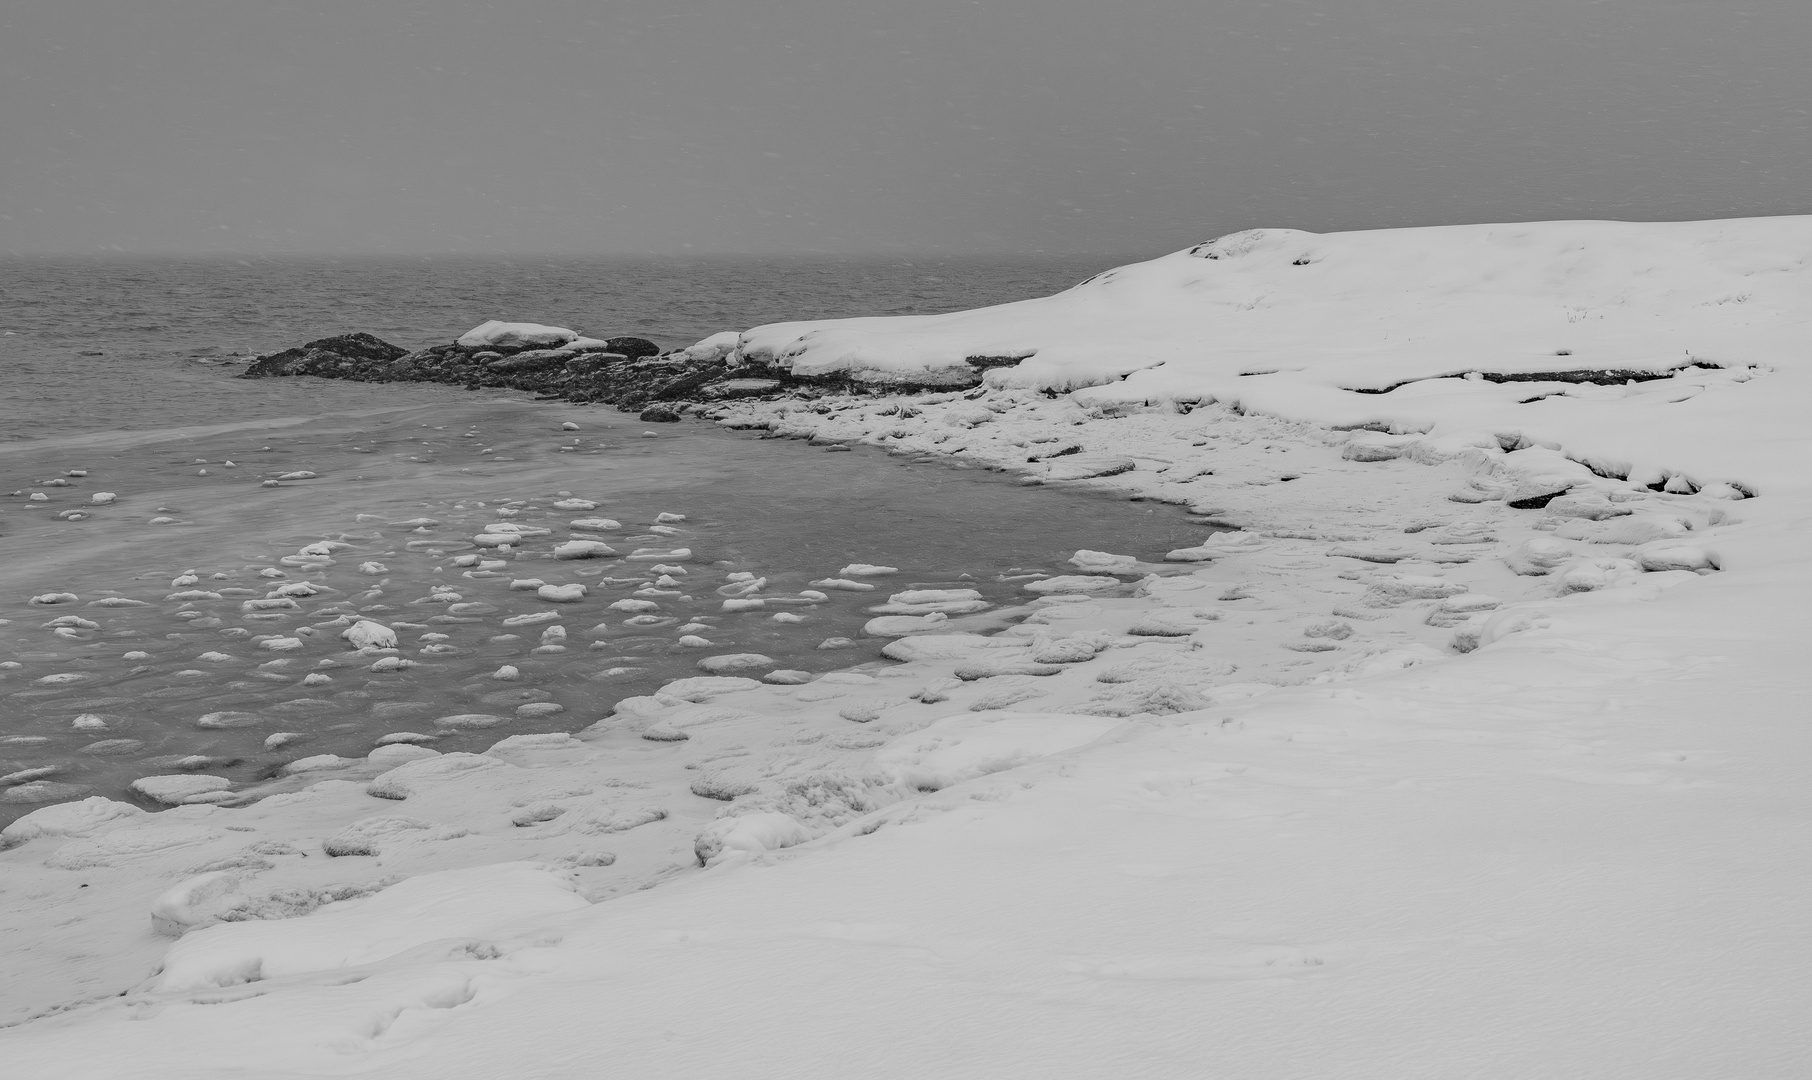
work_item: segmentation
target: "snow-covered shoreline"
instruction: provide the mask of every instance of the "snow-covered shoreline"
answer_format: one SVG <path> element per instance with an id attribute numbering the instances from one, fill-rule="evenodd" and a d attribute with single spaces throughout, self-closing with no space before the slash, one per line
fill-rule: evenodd
<path id="1" fill-rule="evenodd" d="M 956 316 L 755 329 L 739 339 L 746 356 L 924 372 L 966 356 L 1032 353 L 971 391 L 722 405 L 720 423 L 972 460 L 1047 484 L 1086 483 L 1187 506 L 1242 528 L 1157 565 L 1079 552 L 1076 582 L 1029 581 L 1023 618 L 990 638 L 964 634 L 961 616 L 890 648 L 894 661 L 792 687 L 703 681 L 628 703 L 581 735 L 508 738 L 484 755 L 444 755 L 227 809 L 196 805 L 149 817 L 99 801 L 40 812 L 8 831 L 6 914 L 34 985 L 8 1019 L 81 999 L 92 1003 L 0 1033 L 8 1056 L 44 1076 L 240 1074 L 569 1075 L 592 1049 L 629 1075 L 829 1075 L 854 1069 L 959 1075 L 1787 1075 L 1804 1053 L 1805 876 L 1801 646 L 1812 574 L 1799 539 L 1808 520 L 1807 219 L 1600 228 L 1600 222 L 1509 226 L 1512 254 L 1565 252 L 1584 278 L 1414 278 L 1427 265 L 1477 265 L 1471 228 L 1456 252 L 1425 236 L 1268 234 L 1111 273 L 1141 290 L 1123 304 L 1172 350 L 1161 367 L 1127 364 L 1107 343 L 1124 328 L 1084 293 Z M 1208 351 L 1149 275 L 1270 258 L 1242 280 L 1337 267 L 1372 244 L 1393 258 L 1342 279 L 1403 297 L 1429 348 L 1302 355 L 1279 329 L 1339 338 L 1262 288 L 1228 310 L 1279 312 L 1227 353 Z M 1437 376 L 1559 370 L 1551 333 L 1620 280 L 1667 285 L 1605 301 L 1609 331 L 1577 347 L 1581 361 L 1621 368 L 1647 357 L 1675 375 L 1621 386 Z M 606 891 L 585 880 L 606 856 L 652 869 Z M 173 945 L 149 927 L 155 898 L 167 923 L 197 925 Z M 1030 324 L 1070 335 L 1067 351 L 1015 336 Z M 1634 352 L 1599 352 L 1648 318 Z M 1468 339 L 1494 354 L 1455 363 L 1449 350 Z"/>

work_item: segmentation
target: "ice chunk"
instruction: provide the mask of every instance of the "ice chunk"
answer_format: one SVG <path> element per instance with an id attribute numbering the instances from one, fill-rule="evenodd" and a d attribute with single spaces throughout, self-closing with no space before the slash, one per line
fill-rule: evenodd
<path id="1" fill-rule="evenodd" d="M 700 865 L 707 866 L 727 852 L 738 851 L 757 853 L 798 845 L 812 839 L 810 831 L 792 816 L 778 812 L 744 814 L 716 820 L 707 825 L 695 839 L 694 851 Z"/>
<path id="2" fill-rule="evenodd" d="M 1041 595 L 1060 594 L 1083 594 L 1103 591 L 1121 586 L 1123 582 L 1119 578 L 1093 575 L 1061 575 L 1029 582 L 1023 586 L 1026 591 Z"/>
<path id="3" fill-rule="evenodd" d="M 713 674 L 772 667 L 774 663 L 773 659 L 761 654 L 745 653 L 709 656 L 697 662 L 699 668 Z"/>
<path id="4" fill-rule="evenodd" d="M 871 591 L 877 587 L 873 584 L 838 578 L 827 578 L 812 581 L 810 584 L 815 588 L 848 591 Z"/>
<path id="5" fill-rule="evenodd" d="M 467 753 L 448 753 L 438 757 L 408 762 L 377 777 L 366 789 L 368 794 L 376 797 L 395 800 L 407 799 L 421 790 L 442 782 L 451 781 L 477 771 L 508 767 L 506 763 L 497 758 Z"/>
<path id="6" fill-rule="evenodd" d="M 570 540 L 554 546 L 553 552 L 556 558 L 566 560 L 609 557 L 617 554 L 615 549 L 600 541 L 584 540 Z"/>
<path id="7" fill-rule="evenodd" d="M 153 801 L 167 805 L 179 805 L 194 796 L 231 789 L 232 782 L 224 777 L 201 774 L 174 774 L 138 778 L 130 786 L 133 791 Z"/>
<path id="8" fill-rule="evenodd" d="M 975 634 L 959 633 L 927 634 L 901 638 L 888 643 L 882 650 L 884 656 L 903 662 L 952 659 L 963 660 L 971 658 L 986 650 L 1019 645 L 1018 641 Z"/>
<path id="9" fill-rule="evenodd" d="M 341 631 L 341 638 L 345 638 L 354 649 L 395 649 L 397 645 L 397 632 L 380 622 L 365 617 Z"/>
<path id="10" fill-rule="evenodd" d="M 635 561 L 660 560 L 668 559 L 683 560 L 691 557 L 692 553 L 689 548 L 679 548 L 670 550 L 651 548 L 638 548 L 628 558 Z"/>
<path id="11" fill-rule="evenodd" d="M 1663 514 L 1638 514 L 1612 523 L 1590 538 L 1594 543 L 1610 544 L 1641 545 L 1685 536 L 1690 531 L 1684 521 L 1677 517 Z"/>
<path id="12" fill-rule="evenodd" d="M 217 870 L 187 879 L 159 895 L 151 904 L 150 913 L 153 931 L 167 936 L 179 937 L 193 928 L 218 922 L 217 910 L 246 899 L 242 891 L 243 875 L 229 870 Z"/>
<path id="13" fill-rule="evenodd" d="M 466 713 L 444 716 L 433 721 L 437 727 L 456 730 L 469 730 L 490 728 L 505 725 L 511 721 L 508 717 L 491 714 Z"/>
<path id="14" fill-rule="evenodd" d="M 79 801 L 62 803 L 33 811 L 0 830 L 0 848 L 35 838 L 52 836 L 85 837 L 95 833 L 144 816 L 145 810 L 130 804 L 97 796 L 91 796 Z"/>
<path id="15" fill-rule="evenodd" d="M 1672 570 L 1705 571 L 1718 569 L 1716 558 L 1704 548 L 1696 545 L 1664 544 L 1644 549 L 1638 553 L 1638 562 L 1644 571 L 1668 571 Z"/>
<path id="16" fill-rule="evenodd" d="M 939 631 L 948 620 L 948 616 L 940 611 L 920 616 L 897 615 L 876 617 L 864 624 L 863 632 L 870 637 L 897 637 Z"/>
<path id="17" fill-rule="evenodd" d="M 722 695 L 748 689 L 759 688 L 762 684 L 755 679 L 731 676 L 696 676 L 672 681 L 660 687 L 660 695 L 691 702 L 703 702 Z M 617 709 L 623 709 L 625 702 L 618 702 Z"/>
<path id="18" fill-rule="evenodd" d="M 890 595 L 889 601 L 893 603 L 910 604 L 923 604 L 968 601 L 981 599 L 981 593 L 973 589 L 921 589 L 904 591 Z"/>
<path id="19" fill-rule="evenodd" d="M 1136 557 L 1084 549 L 1075 552 L 1069 561 L 1078 568 L 1093 573 L 1111 573 L 1119 571 L 1133 572 L 1137 562 Z"/>
<path id="20" fill-rule="evenodd" d="M 1525 576 L 1545 576 L 1573 557 L 1573 552 L 1567 545 L 1559 541 L 1543 537 L 1533 537 L 1523 541 L 1504 556 L 1504 560 L 1514 573 Z"/>
<path id="21" fill-rule="evenodd" d="M 306 757 L 289 762 L 282 767 L 281 772 L 286 775 L 292 775 L 341 769 L 357 764 L 360 759 L 346 758 L 331 754 L 323 754 Z"/>

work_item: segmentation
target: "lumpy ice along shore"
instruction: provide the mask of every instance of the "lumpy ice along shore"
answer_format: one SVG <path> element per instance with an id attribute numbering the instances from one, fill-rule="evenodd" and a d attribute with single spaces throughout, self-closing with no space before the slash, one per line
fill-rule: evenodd
<path id="1" fill-rule="evenodd" d="M 20 510 L 7 616 L 16 652 L 0 675 L 15 708 L 5 739 L 4 821 L 44 804 L 95 794 L 157 804 L 244 801 L 381 752 L 361 769 L 418 749 L 481 750 L 503 734 L 579 730 L 627 698 L 740 657 L 747 674 L 799 678 L 877 657 L 885 639 L 862 633 L 876 617 L 969 612 L 985 624 L 1027 573 L 1049 572 L 1083 543 L 1115 544 L 1159 555 L 1211 531 L 1171 507 L 1130 508 L 1109 496 L 1043 498 L 995 475 L 781 442 L 749 456 L 749 436 L 693 425 L 649 430 L 612 413 L 460 396 L 453 401 L 247 428 L 140 433 L 112 452 L 54 446 L 11 455 L 20 476 L 80 471 Z M 891 595 L 961 591 L 964 600 L 890 605 Z M 895 567 L 882 586 L 842 571 L 860 562 Z M 900 529 L 902 522 L 960 519 L 965 531 Z M 109 504 L 92 503 L 98 485 L 119 489 Z"/>

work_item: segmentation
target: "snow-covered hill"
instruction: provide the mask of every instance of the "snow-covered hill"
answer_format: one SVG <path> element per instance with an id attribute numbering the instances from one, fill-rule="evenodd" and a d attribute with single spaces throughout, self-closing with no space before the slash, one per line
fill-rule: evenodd
<path id="1" fill-rule="evenodd" d="M 1666 370 L 1698 360 L 1719 364 L 1774 363 L 1804 347 L 1812 216 L 1657 224 L 1592 221 L 1456 226 L 1327 234 L 1263 228 L 1236 233 L 1159 258 L 1110 270 L 1058 295 L 954 314 L 773 324 L 744 334 L 741 355 L 810 375 L 847 372 L 867 378 L 911 380 L 962 366 L 967 357 L 1026 358 L 992 380 L 999 386 L 1075 387 L 1102 384 L 1140 371 L 1132 386 L 1149 395 L 1197 396 L 1202 384 L 1256 371 L 1290 371 L 1319 385 L 1370 388 L 1471 371 L 1518 373 L 1581 367 Z"/>
<path id="2" fill-rule="evenodd" d="M 847 373 L 867 380 L 925 382 L 968 367 L 967 358 L 1024 358 L 986 373 L 991 386 L 1066 390 L 1089 387 L 1076 400 L 1091 404 L 1215 403 L 1338 427 L 1371 426 L 1433 434 L 1496 432 L 1507 441 L 1560 446 L 1598 466 L 1649 481 L 1684 472 L 1695 485 L 1729 481 L 1799 486 L 1806 471 L 1760 432 L 1794 430 L 1804 361 L 1812 346 L 1812 216 L 1665 223 L 1578 221 L 1437 227 L 1321 235 L 1281 229 L 1250 230 L 1106 273 L 1056 296 L 943 315 L 772 324 L 743 334 L 739 357 L 812 375 Z M 1577 371 L 1623 374 L 1678 372 L 1669 382 L 1569 387 L 1494 378 Z M 1757 394 L 1701 393 L 1778 372 L 1786 378 Z"/>

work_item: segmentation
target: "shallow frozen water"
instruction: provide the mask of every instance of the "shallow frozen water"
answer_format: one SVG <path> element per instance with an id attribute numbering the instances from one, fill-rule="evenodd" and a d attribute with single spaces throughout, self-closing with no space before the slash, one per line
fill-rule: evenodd
<path id="1" fill-rule="evenodd" d="M 787 669 L 819 672 L 877 659 L 884 640 L 861 635 L 871 607 L 908 588 L 974 588 L 993 608 L 952 620 L 999 625 L 1027 573 L 1067 571 L 1072 552 L 1087 547 L 1154 559 L 1205 534 L 1176 508 L 1048 487 L 1034 491 L 998 474 L 721 431 L 703 424 L 649 426 L 611 411 L 517 401 L 448 401 L 307 420 L 15 444 L 0 459 L 0 491 L 21 490 L 0 512 L 10 554 L 0 578 L 0 773 L 12 798 L 120 794 L 137 777 L 189 771 L 251 783 L 311 755 L 363 756 L 380 736 L 405 731 L 433 737 L 437 750 L 480 749 L 504 734 L 584 728 L 620 700 L 699 671 L 701 658 L 754 652 L 772 661 L 737 675 Z M 354 653 L 340 631 L 357 614 L 396 628 L 402 668 L 385 672 L 386 655 Z M 864 592 L 825 587 L 820 601 L 799 594 L 855 562 L 897 567 Z M 546 531 L 500 552 L 473 539 L 498 522 Z M 556 559 L 554 545 L 587 536 L 604 540 L 618 558 Z M 762 608 L 724 612 L 741 588 L 732 573 L 764 578 Z M 516 581 L 585 585 L 580 603 L 550 603 Z M 493 718 L 475 731 L 435 721 L 471 713 Z M 32 809 L 0 792 L 0 821 Z M 323 557 L 299 553 L 323 539 L 341 545 Z M 29 598 L 65 591 L 78 599 L 44 605 Z M 622 599 L 656 605 L 646 612 L 612 609 Z M 288 598 L 275 593 L 300 582 L 317 591 Z M 596 503 L 595 509 L 557 509 L 566 498 Z M 619 528 L 573 526 L 583 519 L 611 519 Z M 636 559 L 638 548 L 690 554 Z M 474 555 L 503 565 L 459 565 Z"/>

